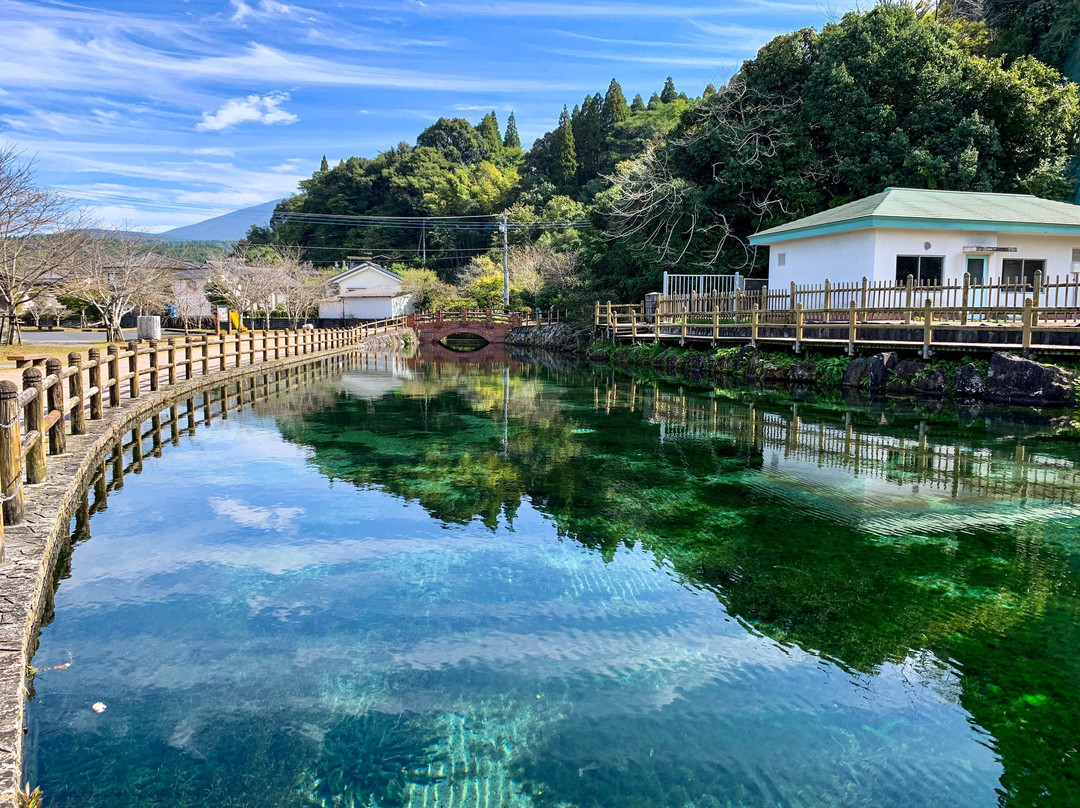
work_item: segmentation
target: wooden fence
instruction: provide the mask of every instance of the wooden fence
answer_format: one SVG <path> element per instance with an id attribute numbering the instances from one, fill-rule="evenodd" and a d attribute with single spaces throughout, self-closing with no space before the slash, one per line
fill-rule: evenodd
<path id="1" fill-rule="evenodd" d="M 1005 318 L 1021 309 L 1029 297 L 1045 318 L 1075 322 L 1080 321 L 1080 275 L 1045 277 L 1037 271 L 1031 281 L 1011 280 L 976 283 L 966 274 L 959 280 L 918 282 L 910 275 L 905 282 L 860 280 L 856 282 L 835 283 L 827 280 L 820 284 L 798 285 L 792 281 L 787 288 L 762 287 L 758 289 L 714 290 L 704 293 L 693 291 L 656 295 L 657 309 L 664 314 L 687 312 L 691 314 L 710 313 L 715 310 L 725 313 L 747 313 L 756 305 L 761 313 L 794 311 L 801 302 L 805 310 L 845 310 L 853 303 L 860 309 L 871 313 L 872 317 L 886 321 L 899 317 L 902 312 L 920 308 L 928 298 L 937 310 L 949 313 L 952 319 L 966 322 L 983 318 L 991 320 Z"/>
<path id="2" fill-rule="evenodd" d="M 57 356 L 46 360 L 44 376 L 37 366 L 22 370 L 22 391 L 12 381 L 0 380 L 0 488 L 3 518 L 0 522 L 0 543 L 3 524 L 16 525 L 24 520 L 23 485 L 46 482 L 48 456 L 65 454 L 68 435 L 86 434 L 88 421 L 105 419 L 105 411 L 139 398 L 145 386 L 149 392 L 232 368 L 257 365 L 275 360 L 317 355 L 346 348 L 367 337 L 405 327 L 405 317 L 364 324 L 355 328 L 287 331 L 253 331 L 168 339 L 165 343 L 152 340 L 143 346 L 136 342 L 109 345 L 104 355 L 99 348 L 90 348 L 86 356 L 79 352 L 70 352 L 66 366 Z"/>
<path id="3" fill-rule="evenodd" d="M 916 284 L 910 276 L 905 284 L 863 281 L 857 284 L 794 285 L 782 292 L 765 288 L 722 295 L 670 297 L 657 296 L 656 305 L 596 303 L 594 321 L 614 339 L 631 341 L 676 338 L 683 344 L 693 341 L 715 344 L 726 341 L 791 345 L 797 353 L 807 346 L 841 348 L 853 356 L 860 347 L 918 349 L 925 359 L 936 350 L 969 350 L 980 347 L 1003 347 L 1026 352 L 1036 349 L 1064 353 L 1080 351 L 1080 277 L 1045 282 L 1037 272 L 1032 284 L 1013 282 L 974 285 L 966 274 L 962 281 L 943 284 Z M 977 332 L 997 332 L 997 336 L 980 338 Z"/>

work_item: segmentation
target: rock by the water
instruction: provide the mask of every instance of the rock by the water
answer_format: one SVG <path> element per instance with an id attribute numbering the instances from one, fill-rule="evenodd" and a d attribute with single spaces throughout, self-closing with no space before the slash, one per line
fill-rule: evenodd
<path id="1" fill-rule="evenodd" d="M 966 398 L 982 398 L 984 391 L 984 383 L 979 371 L 973 363 L 967 363 L 957 368 L 954 378 L 954 392 L 957 397 Z"/>
<path id="2" fill-rule="evenodd" d="M 769 362 L 765 362 L 760 364 L 757 371 L 759 380 L 765 383 L 778 383 L 787 381 L 788 377 L 788 369 Z"/>
<path id="3" fill-rule="evenodd" d="M 842 385 L 845 387 L 858 387 L 867 376 L 868 366 L 868 362 L 862 358 L 857 358 L 850 361 L 843 372 L 842 379 Z"/>
<path id="4" fill-rule="evenodd" d="M 946 379 L 944 373 L 940 370 L 936 368 L 930 368 L 921 374 L 914 382 L 915 389 L 920 395 L 931 396 L 938 396 L 943 394 L 945 389 Z"/>
<path id="5" fill-rule="evenodd" d="M 914 390 L 916 378 L 927 369 L 924 363 L 905 360 L 896 363 L 885 387 L 889 393 L 898 394 L 909 393 Z"/>
<path id="6" fill-rule="evenodd" d="M 883 390 L 886 386 L 892 369 L 896 366 L 898 360 L 896 352 L 883 352 L 871 358 L 867 371 L 870 390 Z"/>
<path id="7" fill-rule="evenodd" d="M 799 362 L 795 362 L 790 366 L 789 373 L 789 379 L 794 383 L 798 383 L 805 384 L 813 381 L 816 369 L 816 365 L 812 362 L 804 361 Z"/>
<path id="8" fill-rule="evenodd" d="M 995 402 L 1015 404 L 1055 404 L 1074 403 L 1076 396 L 1075 391 L 1076 375 L 1057 366 L 1046 365 L 1005 352 L 993 354 L 986 380 L 985 391 L 987 398 Z"/>

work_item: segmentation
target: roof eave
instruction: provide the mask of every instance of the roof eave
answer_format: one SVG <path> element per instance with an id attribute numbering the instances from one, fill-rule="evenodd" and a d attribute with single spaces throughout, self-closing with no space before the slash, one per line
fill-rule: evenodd
<path id="1" fill-rule="evenodd" d="M 903 217 L 871 216 L 846 221 L 790 229 L 779 232 L 765 231 L 752 235 L 749 240 L 751 245 L 760 245 L 833 234 L 871 228 L 954 230 L 991 232 L 1011 232 L 1056 235 L 1080 235 L 1080 222 L 1073 224 L 1023 222 L 1007 222 L 990 220 L 938 219 Z"/>

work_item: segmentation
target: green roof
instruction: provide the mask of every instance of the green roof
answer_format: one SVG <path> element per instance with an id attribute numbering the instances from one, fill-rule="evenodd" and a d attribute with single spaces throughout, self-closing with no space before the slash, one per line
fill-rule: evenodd
<path id="1" fill-rule="evenodd" d="M 948 229 L 1042 233 L 1080 234 L 1080 206 L 1069 203 L 1051 201 L 1031 195 L 896 188 L 886 188 L 884 192 L 753 234 L 750 244 L 766 244 L 793 239 L 874 227 L 928 229 Z"/>

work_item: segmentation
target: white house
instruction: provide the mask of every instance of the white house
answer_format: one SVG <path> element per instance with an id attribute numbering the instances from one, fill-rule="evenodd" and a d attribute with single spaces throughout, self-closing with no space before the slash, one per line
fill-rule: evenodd
<path id="1" fill-rule="evenodd" d="M 957 281 L 967 272 L 973 284 L 1025 279 L 1029 284 L 1039 269 L 1046 279 L 1061 275 L 1063 280 L 1080 270 L 1080 206 L 1038 198 L 1031 195 L 887 188 L 884 192 L 754 234 L 749 243 L 769 246 L 769 288 L 777 289 L 806 284 L 860 282 L 864 276 L 873 281 L 905 281 L 910 274 L 918 281 Z"/>
<path id="2" fill-rule="evenodd" d="M 402 316 L 413 312 L 411 296 L 401 288 L 402 277 L 368 260 L 350 258 L 350 268 L 330 279 L 334 296 L 319 303 L 319 317 L 326 320 L 343 319 L 374 320 Z"/>

